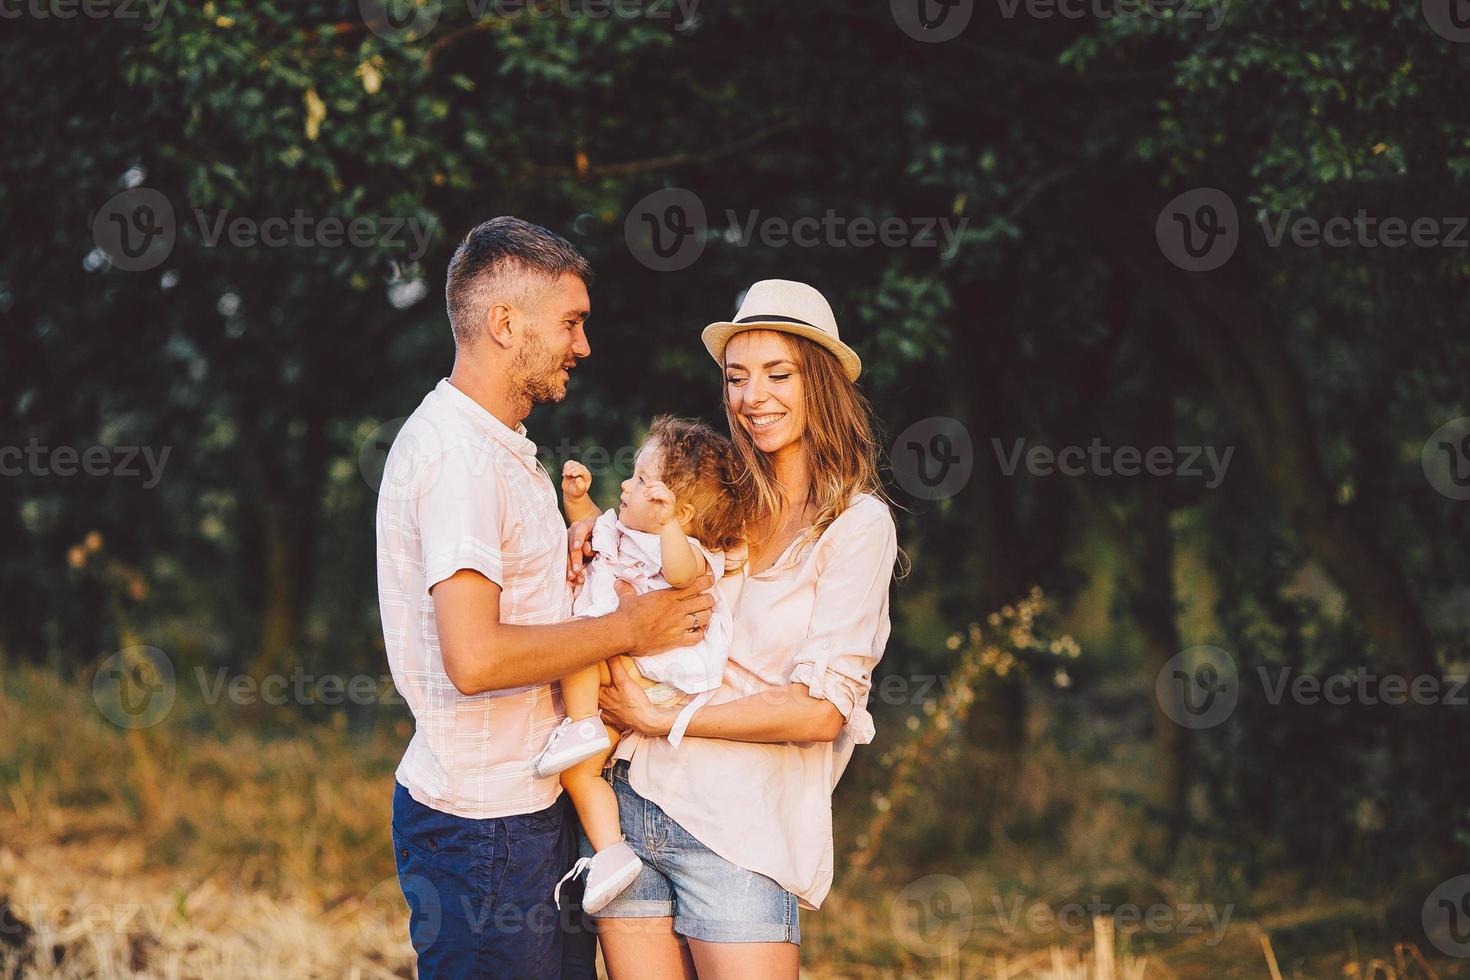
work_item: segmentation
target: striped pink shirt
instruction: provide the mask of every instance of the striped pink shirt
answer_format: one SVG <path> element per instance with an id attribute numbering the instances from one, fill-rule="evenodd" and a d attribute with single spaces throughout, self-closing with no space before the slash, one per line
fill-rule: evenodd
<path id="1" fill-rule="evenodd" d="M 834 872 L 831 794 L 856 745 L 872 741 L 875 728 L 866 707 L 874 668 L 882 656 L 890 631 L 888 594 L 896 556 L 896 528 L 887 505 L 871 495 L 859 495 L 813 545 L 794 543 L 771 567 L 756 575 L 733 573 L 718 584 L 734 607 L 733 636 L 723 682 L 710 704 L 729 702 L 796 683 L 808 685 L 811 695 L 832 701 L 847 721 L 835 743 L 757 743 L 687 736 L 676 749 L 666 739 L 631 736 L 618 748 L 617 758 L 632 758 L 629 781 L 637 792 L 660 806 L 706 847 L 738 866 L 768 876 L 797 896 L 803 908 L 817 908 L 830 890 Z"/>
<path id="2" fill-rule="evenodd" d="M 380 608 L 387 655 L 395 685 L 412 709 L 417 727 L 395 775 L 414 799 L 434 809 L 472 819 L 538 812 L 555 801 L 561 790 L 557 777 L 536 779 L 531 764 L 563 716 L 560 698 L 549 684 L 466 696 L 459 693 L 444 670 L 430 588 L 462 569 L 475 570 L 501 587 L 500 621 L 517 625 L 553 624 L 571 618 L 571 593 L 566 580 L 567 528 L 556 503 L 554 488 L 522 426 L 512 430 L 445 379 L 428 395 L 400 430 L 386 462 L 377 508 L 377 558 Z"/>

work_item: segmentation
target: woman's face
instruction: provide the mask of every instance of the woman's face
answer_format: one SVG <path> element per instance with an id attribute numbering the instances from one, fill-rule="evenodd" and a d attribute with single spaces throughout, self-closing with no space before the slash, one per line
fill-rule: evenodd
<path id="1" fill-rule="evenodd" d="M 752 330 L 737 334 L 727 343 L 724 354 L 725 386 L 727 403 L 732 414 L 763 453 L 774 454 L 799 444 L 805 429 L 804 404 L 804 382 L 793 352 L 781 333 L 765 330 Z"/>

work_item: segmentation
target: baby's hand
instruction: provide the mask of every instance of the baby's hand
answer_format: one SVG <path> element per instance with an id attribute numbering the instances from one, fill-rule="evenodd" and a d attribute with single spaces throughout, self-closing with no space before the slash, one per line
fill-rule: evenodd
<path id="1" fill-rule="evenodd" d="M 561 484 L 564 500 L 576 500 L 586 496 L 590 490 L 591 476 L 590 471 L 582 464 L 574 460 L 569 460 L 564 464 Z"/>
<path id="2" fill-rule="evenodd" d="M 652 505 L 652 515 L 660 526 L 667 526 L 675 521 L 676 499 L 671 490 L 662 481 L 653 481 L 646 485 L 644 492 L 645 499 Z"/>

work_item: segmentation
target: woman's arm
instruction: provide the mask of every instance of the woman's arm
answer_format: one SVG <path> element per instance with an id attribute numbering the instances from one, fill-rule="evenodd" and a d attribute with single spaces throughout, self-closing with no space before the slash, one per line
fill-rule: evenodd
<path id="1" fill-rule="evenodd" d="M 845 718 L 832 702 L 811 696 L 806 685 L 798 683 L 716 705 L 707 705 L 694 713 L 685 735 L 762 743 L 797 742 L 831 742 L 840 734 Z M 661 708 L 655 705 L 615 658 L 610 664 L 613 683 L 600 689 L 600 701 L 605 717 L 643 734 L 659 736 L 668 734 L 679 713 L 679 707 Z"/>

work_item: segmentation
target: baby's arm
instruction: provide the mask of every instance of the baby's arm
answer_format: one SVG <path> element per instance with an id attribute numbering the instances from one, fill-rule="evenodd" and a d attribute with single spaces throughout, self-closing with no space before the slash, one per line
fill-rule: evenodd
<path id="1" fill-rule="evenodd" d="M 591 477 L 590 471 L 578 462 L 570 460 L 564 464 L 561 484 L 563 496 L 563 504 L 567 520 L 571 523 L 590 518 L 597 518 L 600 512 L 589 496 Z"/>
<path id="2" fill-rule="evenodd" d="M 646 497 L 657 505 L 657 516 L 660 525 L 661 559 L 663 577 L 673 588 L 682 588 L 704 573 L 708 563 L 700 553 L 691 546 L 678 518 L 678 506 L 673 494 L 665 484 L 655 481 L 644 490 Z"/>

